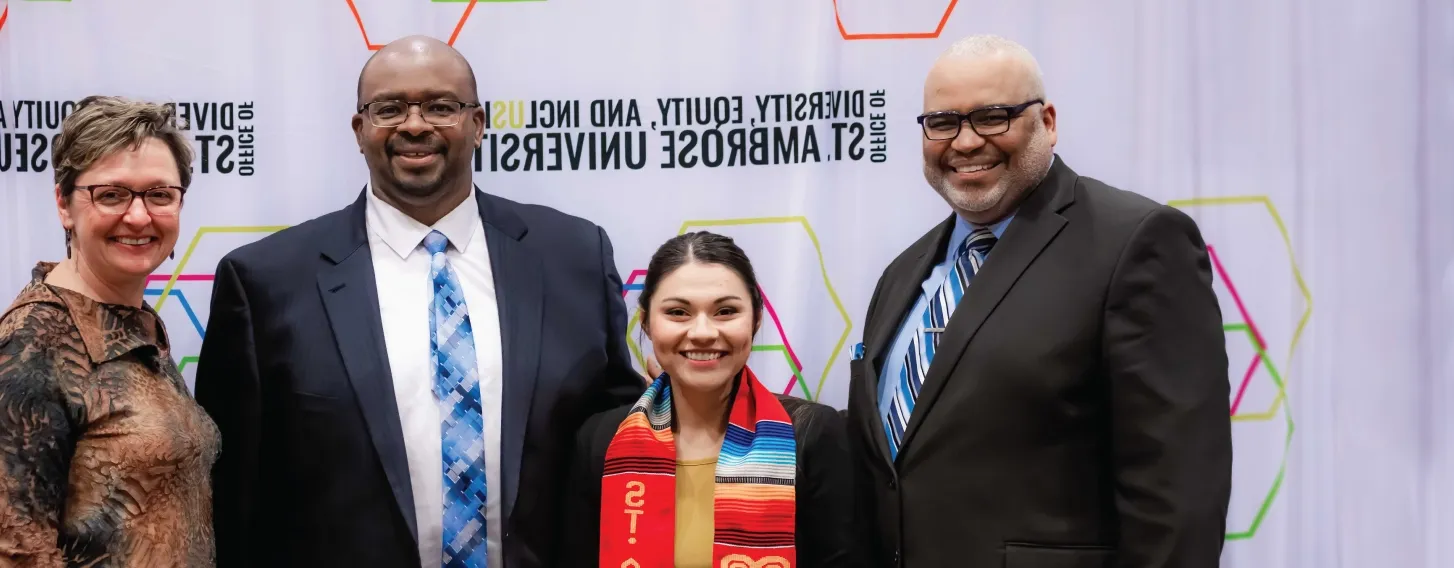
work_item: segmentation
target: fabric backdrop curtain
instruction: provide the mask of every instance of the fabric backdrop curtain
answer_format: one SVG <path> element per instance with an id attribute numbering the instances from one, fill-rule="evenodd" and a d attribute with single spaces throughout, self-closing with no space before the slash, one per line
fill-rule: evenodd
<path id="1" fill-rule="evenodd" d="M 18 292 L 35 261 L 65 256 L 52 195 L 49 142 L 69 101 L 104 92 L 174 102 L 184 109 L 199 151 L 176 259 L 160 267 L 148 295 L 166 319 L 189 381 L 205 326 L 212 268 L 229 249 L 355 200 L 367 177 L 349 128 L 358 70 L 375 46 L 412 32 L 448 39 L 473 62 L 492 119 L 475 180 L 486 191 L 584 216 L 608 229 L 631 303 L 650 252 L 670 235 L 700 227 L 736 236 L 758 266 L 772 310 L 751 363 L 772 387 L 843 407 L 849 354 L 881 268 L 949 211 L 921 178 L 917 125 L 923 77 L 935 55 L 957 37 L 992 32 L 1018 40 L 1037 54 L 1060 119 L 1059 153 L 1075 170 L 1187 210 L 1198 220 L 1218 261 L 1217 288 L 1225 313 L 1235 411 L 1236 479 L 1224 565 L 1238 567 L 1454 567 L 1454 336 L 1454 141 L 1454 5 L 1447 0 L 1194 1 L 774 0 L 462 1 L 458 0 L 0 1 L 0 297 Z M 814 116 L 777 115 L 781 101 L 789 111 L 820 108 Z M 629 331 L 633 349 L 648 349 L 634 323 Z"/>

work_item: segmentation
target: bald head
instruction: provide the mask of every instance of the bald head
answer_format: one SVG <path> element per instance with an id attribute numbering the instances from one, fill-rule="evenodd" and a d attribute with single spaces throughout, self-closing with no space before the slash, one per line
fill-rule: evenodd
<path id="1" fill-rule="evenodd" d="M 369 166 L 372 193 L 423 224 L 432 224 L 465 199 L 472 190 L 472 156 L 481 142 L 487 117 L 480 105 L 474 75 L 468 62 L 459 52 L 440 40 L 412 35 L 387 44 L 365 63 L 358 79 L 358 110 L 350 120 L 360 149 Z"/>
<path id="2" fill-rule="evenodd" d="M 929 75 L 931 81 L 940 75 L 962 69 L 967 66 L 990 65 L 997 67 L 1000 71 L 1012 73 L 1014 81 L 1019 82 L 1022 95 L 1027 99 L 1045 99 L 1043 74 L 1034 56 L 1023 46 L 1011 40 L 999 36 L 986 34 L 966 37 L 956 41 L 943 51 L 934 64 Z"/>
<path id="3" fill-rule="evenodd" d="M 1024 47 L 998 36 L 984 35 L 967 37 L 954 43 L 936 60 L 924 83 L 924 169 L 927 182 L 967 221 L 988 225 L 1004 218 L 1049 171 L 1056 142 L 1054 105 L 1046 99 L 1039 65 Z"/>
<path id="4" fill-rule="evenodd" d="M 467 82 L 462 97 L 468 97 L 468 102 L 473 102 L 478 99 L 476 79 L 471 66 L 466 58 L 446 42 L 427 36 L 415 35 L 401 38 L 383 46 L 366 61 L 359 75 L 357 91 L 358 104 L 364 104 L 364 88 L 366 79 L 378 68 L 382 68 L 386 73 L 398 66 L 442 66 L 459 70 Z"/>

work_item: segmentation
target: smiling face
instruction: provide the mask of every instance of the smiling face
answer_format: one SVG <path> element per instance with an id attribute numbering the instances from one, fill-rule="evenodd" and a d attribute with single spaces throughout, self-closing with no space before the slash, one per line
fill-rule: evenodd
<path id="1" fill-rule="evenodd" d="M 143 280 L 162 263 L 174 248 L 179 233 L 179 216 L 158 205 L 149 210 L 144 196 L 138 195 L 123 211 L 107 212 L 102 204 L 94 202 L 91 191 L 76 188 L 68 200 L 62 197 L 57 186 L 57 206 L 63 227 L 72 230 L 72 251 L 77 265 L 108 283 L 125 288 Z M 178 164 L 166 144 L 152 137 L 134 148 L 124 148 L 100 159 L 76 177 L 75 186 L 114 185 L 140 192 L 160 186 L 181 186 Z M 107 189 L 96 189 L 95 198 L 104 200 Z"/>
<path id="2" fill-rule="evenodd" d="M 710 264 L 691 260 L 663 277 L 650 300 L 644 328 L 653 345 L 655 357 L 664 371 L 671 376 L 674 387 L 705 391 L 718 391 L 730 388 L 731 381 L 747 363 L 759 319 L 754 317 L 752 297 L 742 278 L 733 269 L 721 264 Z"/>
<path id="3" fill-rule="evenodd" d="M 966 122 L 961 125 L 959 135 L 949 140 L 933 140 L 923 137 L 923 167 L 926 180 L 961 216 L 975 223 L 990 224 L 1004 218 L 1018 203 L 1021 197 L 1042 179 L 1050 165 L 1056 140 L 1054 105 L 1047 102 L 1043 105 L 1032 105 L 1022 114 L 1010 121 L 1008 131 L 981 137 Z M 1033 71 L 1025 61 L 1003 54 L 971 57 L 948 57 L 937 62 L 926 80 L 924 95 L 924 112 L 953 111 L 965 113 L 988 106 L 1018 105 L 1043 96 L 1037 89 Z"/>
<path id="4" fill-rule="evenodd" d="M 439 100 L 461 103 L 477 103 L 473 76 L 463 58 L 440 42 L 422 38 L 403 40 L 389 45 L 366 65 L 359 82 L 359 106 L 384 101 L 401 101 L 421 104 L 403 107 L 402 111 L 378 116 L 379 121 L 404 116 L 401 124 L 376 127 L 367 109 L 353 116 L 352 124 L 360 150 L 369 166 L 374 190 L 391 203 L 427 203 L 457 190 L 467 191 L 471 183 L 473 152 L 483 134 L 485 114 L 478 106 L 467 106 L 451 114 L 445 105 L 428 103 Z M 454 124 L 438 125 L 424 119 L 431 114 L 442 117 L 438 122 Z"/>

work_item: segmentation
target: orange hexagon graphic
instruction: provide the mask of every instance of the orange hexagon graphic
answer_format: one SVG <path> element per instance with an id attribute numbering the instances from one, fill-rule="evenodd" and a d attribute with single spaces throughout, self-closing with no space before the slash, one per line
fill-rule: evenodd
<path id="1" fill-rule="evenodd" d="M 354 0 L 345 0 L 355 19 L 366 46 L 370 51 L 375 51 L 383 47 L 384 43 L 374 43 L 370 40 L 363 15 Z M 459 35 L 463 27 L 470 16 L 478 0 L 469 0 L 446 43 L 452 46 Z"/>
<path id="2" fill-rule="evenodd" d="M 835 20 L 841 37 L 845 40 L 935 39 L 940 36 L 957 4 L 957 0 L 833 0 Z M 873 30 L 877 26 L 884 26 L 880 29 Z"/>

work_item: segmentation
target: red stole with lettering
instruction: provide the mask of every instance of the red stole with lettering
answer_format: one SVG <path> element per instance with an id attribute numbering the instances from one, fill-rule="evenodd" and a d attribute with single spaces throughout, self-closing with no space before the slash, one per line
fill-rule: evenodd
<path id="1" fill-rule="evenodd" d="M 718 459 L 714 492 L 714 568 L 793 568 L 795 564 L 795 503 L 796 447 L 790 418 L 774 394 L 760 383 L 750 369 L 743 368 L 733 401 L 727 433 Z M 607 450 L 602 485 L 600 551 L 600 568 L 669 567 L 674 563 L 676 449 L 672 432 L 672 408 L 669 376 L 662 374 L 648 388 L 621 423 Z"/>

